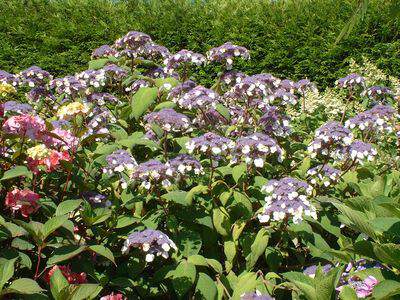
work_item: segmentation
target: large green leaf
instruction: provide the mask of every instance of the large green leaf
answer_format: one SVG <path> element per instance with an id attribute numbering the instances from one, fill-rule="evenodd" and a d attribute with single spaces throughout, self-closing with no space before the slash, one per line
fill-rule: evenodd
<path id="1" fill-rule="evenodd" d="M 268 244 L 270 234 L 269 233 L 265 228 L 261 228 L 257 234 L 253 243 L 251 246 L 251 250 L 250 254 L 246 256 L 246 269 L 249 270 L 253 268 L 257 262 L 259 258 L 264 252 Z"/>
<path id="2" fill-rule="evenodd" d="M 44 240 L 52 233 L 64 224 L 68 219 L 68 215 L 61 215 L 53 217 L 47 221 L 46 222 L 43 226 L 41 231 L 42 235 L 42 239 Z"/>
<path id="3" fill-rule="evenodd" d="M 178 190 L 180 191 L 172 191 L 162 195 L 162 198 L 166 199 L 168 201 L 173 202 L 178 204 L 187 206 L 191 204 L 192 197 L 187 197 L 188 193 L 188 192 Z"/>
<path id="4" fill-rule="evenodd" d="M 154 87 L 141 87 L 133 96 L 131 102 L 132 111 L 131 113 L 133 117 L 137 119 L 143 115 L 147 110 L 155 101 L 157 98 L 158 92 L 158 88 Z"/>
<path id="5" fill-rule="evenodd" d="M 52 295 L 53 296 L 55 300 L 61 300 L 65 299 L 65 288 L 69 286 L 69 284 L 67 280 L 64 276 L 59 268 L 56 268 L 50 278 L 50 288 Z"/>
<path id="6" fill-rule="evenodd" d="M 203 273 L 199 273 L 199 274 L 196 287 L 196 299 L 199 299 L 212 300 L 217 298 L 217 288 L 215 283 L 207 274 Z"/>
<path id="7" fill-rule="evenodd" d="M 175 292 L 179 295 L 177 296 L 183 297 L 187 292 L 193 285 L 195 281 L 196 277 L 196 269 L 194 265 L 184 260 L 177 267 L 173 272 L 173 276 L 172 281 L 174 288 Z"/>
<path id="8" fill-rule="evenodd" d="M 400 282 L 392 280 L 385 280 L 381 282 L 380 282 L 374 287 L 372 295 L 374 299 L 378 299 L 382 300 L 389 299 L 395 299 L 390 297 L 392 297 L 396 295 L 400 295 Z"/>
<path id="9" fill-rule="evenodd" d="M 37 282 L 31 279 L 27 278 L 21 278 L 12 282 L 8 288 L 2 293 L 6 294 L 10 293 L 23 294 L 35 294 L 44 291 L 38 284 Z"/>
<path id="10" fill-rule="evenodd" d="M 1 181 L 10 179 L 23 176 L 32 179 L 32 178 L 33 175 L 31 171 L 30 172 L 26 166 L 17 166 L 5 172 L 0 180 Z"/>
<path id="11" fill-rule="evenodd" d="M 8 282 L 10 278 L 14 275 L 14 264 L 16 260 L 16 258 L 12 259 L 6 260 L 2 260 L 0 263 L 0 290 L 3 288 L 4 284 Z"/>
<path id="12" fill-rule="evenodd" d="M 66 200 L 60 203 L 57 207 L 56 212 L 56 216 L 60 216 L 66 214 L 67 214 L 73 211 L 77 208 L 78 208 L 82 201 L 83 200 L 78 199 L 76 200 Z"/>
<path id="13" fill-rule="evenodd" d="M 111 261 L 115 264 L 115 261 L 114 256 L 111 250 L 106 247 L 102 245 L 92 245 L 88 247 L 90 248 L 89 249 L 95 252 L 100 255 L 105 257 Z"/>
<path id="14" fill-rule="evenodd" d="M 74 287 L 70 297 L 69 296 L 69 300 L 80 300 L 95 299 L 102 289 L 101 285 L 95 284 L 81 284 Z"/>
<path id="15" fill-rule="evenodd" d="M 54 251 L 53 255 L 48 259 L 47 264 L 50 265 L 58 264 L 58 263 L 69 259 L 79 254 L 85 250 L 86 250 L 86 246 L 78 246 L 73 245 L 69 246 L 65 246 L 58 248 Z"/>

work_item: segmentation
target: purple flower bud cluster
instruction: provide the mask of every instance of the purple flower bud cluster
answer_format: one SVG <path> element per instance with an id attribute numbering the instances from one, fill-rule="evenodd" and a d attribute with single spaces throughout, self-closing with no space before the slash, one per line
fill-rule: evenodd
<path id="1" fill-rule="evenodd" d="M 210 49 L 207 53 L 207 57 L 208 61 L 225 63 L 227 69 L 231 69 L 232 67 L 234 57 L 235 58 L 240 57 L 244 59 L 249 59 L 250 57 L 249 51 L 244 47 L 235 45 L 229 42 L 228 42 L 220 46 Z"/>
<path id="2" fill-rule="evenodd" d="M 203 174 L 203 169 L 199 161 L 193 157 L 189 155 L 185 154 L 180 154 L 166 163 L 167 168 L 168 167 L 167 171 L 167 175 L 174 177 L 181 177 L 186 176 L 192 174 L 198 175 Z"/>
<path id="3" fill-rule="evenodd" d="M 289 122 L 289 118 L 285 115 L 275 106 L 269 106 L 264 110 L 265 112 L 263 116 L 259 119 L 259 123 L 263 126 L 262 131 L 271 136 L 281 137 L 285 137 L 290 134 L 291 130 Z"/>
<path id="4" fill-rule="evenodd" d="M 125 78 L 128 74 L 128 72 L 124 69 L 114 64 L 109 64 L 105 66 L 104 66 L 102 70 L 104 71 L 107 77 L 108 78 L 114 80 L 119 81 Z"/>
<path id="5" fill-rule="evenodd" d="M 392 90 L 387 87 L 381 86 L 373 86 L 371 87 L 370 87 L 361 93 L 362 96 L 367 96 L 371 99 L 375 100 L 379 100 L 383 99 L 387 96 L 393 96 L 393 94 Z"/>
<path id="6" fill-rule="evenodd" d="M 140 164 L 135 168 L 130 177 L 134 182 L 141 182 L 140 187 L 148 190 L 152 187 L 154 187 L 161 183 L 163 188 L 167 188 L 171 186 L 171 181 L 176 179 L 168 174 L 168 167 L 164 164 L 157 160 L 150 160 Z"/>
<path id="7" fill-rule="evenodd" d="M 109 103 L 116 104 L 120 103 L 119 102 L 119 101 L 116 97 L 111 94 L 107 93 L 92 93 L 87 96 L 87 100 L 90 102 L 95 103 L 100 106 L 102 106 Z"/>
<path id="8" fill-rule="evenodd" d="M 350 145 L 353 139 L 353 135 L 350 130 L 344 127 L 341 123 L 334 121 L 330 121 L 325 124 L 315 131 L 315 138 L 308 147 L 308 151 L 312 154 L 312 158 L 319 154 L 326 156 L 330 155 L 333 156 L 344 147 Z"/>
<path id="9" fill-rule="evenodd" d="M 46 81 L 52 79 L 52 77 L 49 72 L 43 70 L 39 67 L 35 66 L 31 66 L 31 67 L 21 72 L 17 75 L 20 80 L 19 81 L 19 85 L 25 85 L 30 87 L 34 87 L 41 86 L 45 85 Z"/>
<path id="10" fill-rule="evenodd" d="M 343 155 L 345 158 L 349 157 L 356 162 L 362 164 L 365 160 L 370 161 L 374 159 L 377 154 L 377 153 L 376 149 L 370 144 L 357 140 L 353 142 L 349 145 L 350 146 L 344 148 L 343 151 Z"/>
<path id="11" fill-rule="evenodd" d="M 276 299 L 270 296 L 265 294 L 265 295 L 260 292 L 261 291 L 256 290 L 255 292 L 249 292 L 245 293 L 240 296 L 240 300 L 274 300 Z"/>
<path id="12" fill-rule="evenodd" d="M 80 73 L 76 75 L 76 78 L 84 81 L 87 87 L 91 86 L 95 88 L 98 88 L 105 85 L 106 79 L 106 75 L 104 70 L 102 69 L 98 69 L 100 70 L 87 70 Z"/>
<path id="13" fill-rule="evenodd" d="M 225 84 L 229 87 L 232 87 L 236 84 L 240 83 L 243 79 L 247 77 L 247 75 L 239 71 L 231 70 L 233 71 L 228 71 L 223 73 L 220 78 L 221 82 Z"/>
<path id="14" fill-rule="evenodd" d="M 395 120 L 396 112 L 391 106 L 376 105 L 371 109 L 361 113 L 350 119 L 345 122 L 345 127 L 352 129 L 356 128 L 363 132 L 370 133 L 378 131 L 381 132 L 393 132 L 393 124 Z"/>
<path id="15" fill-rule="evenodd" d="M 172 249 L 177 251 L 177 248 L 175 244 L 167 235 L 160 231 L 151 229 L 146 229 L 139 232 L 135 232 L 129 235 L 125 241 L 122 249 L 122 253 L 124 254 L 128 253 L 131 247 L 138 248 L 146 254 L 145 258 L 146 262 L 152 262 L 156 256 L 161 256 L 166 259 L 169 257 L 169 253 Z"/>
<path id="16" fill-rule="evenodd" d="M 196 151 L 203 153 L 209 156 L 216 155 L 221 155 L 226 154 L 235 146 L 234 142 L 227 138 L 223 137 L 211 132 L 209 132 L 201 136 L 193 138 L 189 141 L 185 145 L 189 153 L 194 153 L 192 152 Z"/>
<path id="17" fill-rule="evenodd" d="M 170 74 L 177 70 L 181 67 L 185 66 L 189 64 L 193 64 L 198 66 L 203 64 L 206 62 L 206 58 L 201 54 L 193 52 L 192 51 L 183 49 L 184 50 L 181 50 L 175 54 L 170 56 L 164 60 L 165 67 L 165 71 Z"/>
<path id="18" fill-rule="evenodd" d="M 120 149 L 115 151 L 111 154 L 106 157 L 107 164 L 108 164 L 103 170 L 103 172 L 112 175 L 116 173 L 121 173 L 125 171 L 130 172 L 137 166 L 136 160 L 125 150 Z"/>
<path id="19" fill-rule="evenodd" d="M 176 100 L 176 103 L 181 107 L 185 109 L 197 109 L 206 110 L 211 108 L 215 108 L 218 102 L 220 102 L 219 95 L 212 90 L 206 88 L 202 86 L 197 86 Z"/>
<path id="20" fill-rule="evenodd" d="M 82 197 L 92 205 L 97 208 L 98 207 L 102 207 L 102 208 L 106 207 L 110 207 L 112 205 L 111 201 L 107 200 L 107 196 L 101 194 L 94 191 L 86 191 L 82 193 Z"/>
<path id="21" fill-rule="evenodd" d="M 113 56 L 117 56 L 118 52 L 118 51 L 112 48 L 111 46 L 107 45 L 103 45 L 98 48 L 95 49 L 92 53 L 91 58 L 93 59 L 97 59 L 105 57 Z"/>
<path id="22" fill-rule="evenodd" d="M 240 160 L 244 160 L 246 164 L 254 164 L 258 168 L 262 168 L 264 164 L 267 157 L 275 156 L 280 163 L 282 161 L 282 157 L 283 151 L 276 141 L 268 136 L 264 134 L 260 133 L 254 133 L 248 136 L 240 137 L 236 142 L 234 147 L 232 151 L 232 163 L 236 163 L 240 161 Z"/>
<path id="23" fill-rule="evenodd" d="M 131 85 L 125 88 L 125 91 L 128 92 L 134 93 L 138 91 L 141 87 L 149 87 L 150 85 L 151 84 L 147 81 L 143 79 L 139 79 L 139 80 L 134 81 Z"/>
<path id="24" fill-rule="evenodd" d="M 10 113 L 24 114 L 27 113 L 32 112 L 32 110 L 33 110 L 31 105 L 14 101 L 8 101 L 0 105 L 4 108 L 3 109 L 5 114 Z"/>
<path id="25" fill-rule="evenodd" d="M 176 78 L 179 76 L 175 73 L 174 73 L 171 75 L 166 73 L 164 69 L 165 68 L 159 67 L 154 67 L 152 68 L 151 68 L 144 73 L 145 76 L 156 79 L 157 78 L 166 78 L 171 76 Z"/>
<path id="26" fill-rule="evenodd" d="M 228 120 L 221 115 L 216 109 L 212 108 L 209 109 L 205 111 L 202 111 L 202 113 L 197 115 L 193 120 L 193 124 L 198 126 L 199 128 L 209 126 L 209 125 L 213 126 L 217 126 L 223 124 L 228 124 Z"/>
<path id="27" fill-rule="evenodd" d="M 131 31 L 126 34 L 126 35 L 119 39 L 115 41 L 114 47 L 118 49 L 132 49 L 134 50 L 140 48 L 138 47 L 142 47 L 148 43 L 152 42 L 150 36 L 144 33 L 135 31 Z"/>
<path id="28" fill-rule="evenodd" d="M 261 223 L 266 223 L 271 220 L 276 221 L 280 221 L 291 218 L 296 225 L 303 220 L 303 215 L 310 216 L 315 219 L 317 218 L 316 209 L 307 198 L 312 194 L 312 187 L 306 183 L 290 177 L 286 177 L 279 180 L 270 180 L 266 185 L 262 187 L 262 191 L 268 193 L 265 199 L 266 203 L 261 214 L 257 216 Z"/>
<path id="29" fill-rule="evenodd" d="M 363 87 L 365 84 L 365 78 L 355 73 L 351 73 L 353 74 L 350 74 L 345 77 L 339 79 L 336 83 L 338 87 L 343 88 L 347 88 L 352 89 L 357 87 Z"/>
<path id="30" fill-rule="evenodd" d="M 179 98 L 197 86 L 195 82 L 191 80 L 188 80 L 180 84 L 171 89 L 168 95 L 168 99 L 170 99 L 175 102 L 177 102 Z"/>
<path id="31" fill-rule="evenodd" d="M 61 78 L 57 78 L 53 80 L 51 80 L 49 84 L 49 88 L 56 91 L 55 92 L 59 95 L 64 94 L 66 94 L 73 97 L 73 98 L 77 97 L 77 96 L 85 93 L 87 89 L 86 81 L 82 79 L 78 79 L 77 77 L 73 76 L 66 76 L 68 77 Z"/>
<path id="32" fill-rule="evenodd" d="M 267 95 L 267 100 L 270 105 L 290 105 L 288 104 L 294 105 L 296 104 L 298 100 L 296 96 L 293 94 L 282 89 L 277 89 L 274 93 L 268 96 Z"/>
<path id="33" fill-rule="evenodd" d="M 169 57 L 171 55 L 169 50 L 166 47 L 152 43 L 149 43 L 138 49 L 138 55 L 150 59 L 155 59 L 160 58 L 165 59 Z"/>
<path id="34" fill-rule="evenodd" d="M 14 86 L 17 86 L 19 83 L 19 79 L 16 75 L 8 73 L 8 72 L 1 70 L 0 71 L 0 83 L 5 84 L 10 84 Z"/>
<path id="35" fill-rule="evenodd" d="M 151 126 L 154 124 L 160 127 L 167 132 L 184 132 L 190 130 L 190 119 L 183 114 L 177 112 L 173 109 L 167 108 L 159 111 L 150 113 L 144 116 L 143 120 L 147 123 L 145 127 L 146 130 L 151 130 Z"/>
<path id="36" fill-rule="evenodd" d="M 319 165 L 308 170 L 307 173 L 310 177 L 309 181 L 312 185 L 316 185 L 319 184 L 324 186 L 327 187 L 338 180 L 340 176 L 341 171 L 332 167 L 328 165 Z"/>

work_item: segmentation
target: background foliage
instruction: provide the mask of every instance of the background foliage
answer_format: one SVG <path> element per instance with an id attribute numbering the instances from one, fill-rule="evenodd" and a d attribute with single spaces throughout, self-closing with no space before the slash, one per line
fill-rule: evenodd
<path id="1" fill-rule="evenodd" d="M 297 79 L 307 77 L 324 87 L 346 73 L 347 59 L 351 57 L 359 60 L 363 55 L 372 60 L 382 69 L 391 75 L 400 76 L 400 62 L 399 19 L 394 13 L 398 5 L 396 0 L 371 0 L 364 18 L 354 27 L 349 36 L 335 46 L 335 41 L 344 27 L 358 7 L 358 1 L 350 0 L 279 1 L 255 0 L 210 0 L 206 1 L 178 0 L 165 0 L 161 1 L 143 0 L 110 1 L 106 0 L 62 0 L 58 1 L 44 0 L 10 0 L 0 2 L 0 11 L 2 22 L 0 22 L 0 68 L 12 72 L 16 72 L 35 64 L 59 76 L 69 74 L 84 69 L 92 49 L 102 44 L 111 43 L 118 37 L 130 30 L 137 30 L 150 34 L 156 42 L 164 45 L 172 50 L 186 48 L 203 53 L 213 46 L 229 41 L 242 45 L 251 50 L 252 59 L 240 68 L 250 74 L 267 71 L 279 76 Z M 202 83 L 210 83 L 210 78 L 204 70 Z"/>

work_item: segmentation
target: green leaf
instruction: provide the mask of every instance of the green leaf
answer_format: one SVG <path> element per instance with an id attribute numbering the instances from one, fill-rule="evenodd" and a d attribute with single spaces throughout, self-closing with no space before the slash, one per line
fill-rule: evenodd
<path id="1" fill-rule="evenodd" d="M 188 193 L 189 192 L 183 191 L 172 191 L 162 195 L 162 198 L 168 201 L 176 203 L 182 205 L 187 206 L 191 205 L 191 201 L 189 201 L 193 199 L 191 197 L 187 197 Z"/>
<path id="2" fill-rule="evenodd" d="M 139 222 L 139 219 L 134 217 L 125 215 L 120 215 L 122 216 L 118 216 L 117 220 L 117 224 L 116 224 L 115 228 L 123 228 Z"/>
<path id="3" fill-rule="evenodd" d="M 236 256 L 237 251 L 236 247 L 235 242 L 231 241 L 225 241 L 224 244 L 224 253 L 227 259 L 226 258 L 225 267 L 227 272 L 229 272 L 231 269 L 233 265 L 233 262 Z"/>
<path id="4" fill-rule="evenodd" d="M 194 265 L 184 260 L 177 267 L 173 272 L 173 277 L 172 281 L 174 288 L 174 289 L 178 295 L 178 296 L 183 297 L 187 292 L 193 285 L 195 281 L 196 277 L 196 269 Z"/>
<path id="5" fill-rule="evenodd" d="M 203 273 L 199 273 L 199 274 L 196 287 L 196 299 L 203 299 L 210 300 L 217 299 L 217 288 L 215 283 L 207 274 Z"/>
<path id="6" fill-rule="evenodd" d="M 316 293 L 321 300 L 328 300 L 333 299 L 336 293 L 335 289 L 339 280 L 339 279 L 341 272 L 341 268 L 335 268 L 331 270 L 326 274 L 319 270 L 318 268 L 317 273 L 315 279 L 315 287 Z M 318 271 L 320 271 L 319 275 Z"/>
<path id="7" fill-rule="evenodd" d="M 154 111 L 158 111 L 164 109 L 170 108 L 174 108 L 176 107 L 176 103 L 175 103 L 171 101 L 166 101 L 162 102 L 155 106 Z"/>
<path id="8" fill-rule="evenodd" d="M 95 284 L 82 284 L 78 285 L 74 288 L 70 298 L 70 300 L 80 300 L 95 299 L 102 289 L 101 285 Z"/>
<path id="9" fill-rule="evenodd" d="M 1 181 L 10 179 L 22 176 L 32 179 L 33 175 L 34 174 L 30 171 L 28 169 L 26 166 L 17 166 L 5 172 L 3 176 L 0 180 Z"/>
<path id="10" fill-rule="evenodd" d="M 343 285 L 339 294 L 339 299 L 342 300 L 357 300 L 360 298 L 358 298 L 356 293 L 354 289 L 353 289 L 349 286 L 348 285 Z"/>
<path id="11" fill-rule="evenodd" d="M 265 228 L 261 228 L 257 234 L 255 239 L 252 245 L 251 246 L 251 250 L 250 254 L 246 257 L 246 269 L 248 270 L 252 269 L 255 265 L 258 259 L 264 252 L 268 244 L 270 234 L 269 233 Z"/>
<path id="12" fill-rule="evenodd" d="M 182 253 L 183 256 L 187 257 L 198 254 L 201 248 L 202 244 L 202 240 L 200 234 L 194 231 L 193 231 L 186 230 L 178 234 L 178 241 L 177 245 L 179 249 L 180 253 Z"/>
<path id="13" fill-rule="evenodd" d="M 245 174 L 247 169 L 247 165 L 245 164 L 239 164 L 241 165 L 237 165 L 232 168 L 232 176 L 236 183 L 237 182 L 238 182 L 241 177 Z"/>
<path id="14" fill-rule="evenodd" d="M 86 250 L 86 247 L 84 246 L 68 245 L 70 246 L 64 246 L 56 249 L 54 252 L 53 256 L 52 256 L 48 259 L 47 264 L 50 265 L 58 264 L 58 263 L 69 259 L 79 254 L 85 250 Z"/>
<path id="15" fill-rule="evenodd" d="M 202 193 L 206 193 L 208 191 L 208 187 L 203 185 L 198 185 L 194 187 L 187 193 L 185 201 L 191 204 L 194 196 Z"/>
<path id="16" fill-rule="evenodd" d="M 239 217 L 243 219 L 247 219 L 251 218 L 252 214 L 252 205 L 250 201 L 246 195 L 242 193 L 235 191 L 234 192 L 234 201 L 231 207 L 232 211 L 232 215 Z"/>
<path id="17" fill-rule="evenodd" d="M 251 272 L 249 273 L 245 273 L 240 275 L 233 291 L 232 298 L 233 299 L 240 299 L 241 295 L 244 293 L 249 292 L 253 292 L 258 284 L 257 277 L 256 273 Z"/>
<path id="18" fill-rule="evenodd" d="M 300 289 L 303 294 L 305 295 L 308 300 L 317 300 L 319 299 L 317 295 L 316 291 L 314 287 L 314 281 L 308 276 L 302 273 L 298 272 L 288 272 L 282 274 L 286 279 L 293 283 L 296 287 Z"/>
<path id="19" fill-rule="evenodd" d="M 390 280 L 385 280 L 380 282 L 374 287 L 372 295 L 374 299 L 382 299 L 380 300 L 389 299 L 393 299 L 390 297 L 400 294 L 400 284 L 398 281 Z"/>
<path id="20" fill-rule="evenodd" d="M 310 167 L 311 165 L 311 161 L 310 157 L 305 157 L 307 158 L 304 158 L 301 164 L 298 169 L 299 173 L 301 177 L 305 177 L 306 173 Z"/>
<path id="21" fill-rule="evenodd" d="M 77 208 L 78 208 L 82 201 L 83 200 L 77 199 L 79 200 L 66 200 L 60 203 L 57 208 L 55 214 L 56 216 L 60 216 L 66 214 L 67 214 L 73 211 Z"/>
<path id="22" fill-rule="evenodd" d="M 141 87 L 132 97 L 131 103 L 132 109 L 132 115 L 135 119 L 139 119 L 139 117 L 143 115 L 147 110 L 154 102 L 157 98 L 158 92 L 158 88 L 154 87 Z"/>
<path id="23" fill-rule="evenodd" d="M 117 60 L 117 58 L 111 56 L 107 58 L 101 58 L 89 61 L 88 66 L 89 69 L 95 70 L 103 68 L 108 62 L 116 62 Z"/>
<path id="24" fill-rule="evenodd" d="M 42 235 L 42 239 L 44 240 L 52 233 L 64 224 L 68 219 L 68 215 L 59 215 L 61 216 L 56 216 L 50 219 L 44 224 L 42 229 L 41 231 Z"/>
<path id="25" fill-rule="evenodd" d="M 228 108 L 222 104 L 217 104 L 216 107 L 216 111 L 220 114 L 228 121 L 230 120 L 230 112 Z"/>
<path id="26" fill-rule="evenodd" d="M 17 237 L 18 238 L 14 238 L 11 244 L 12 247 L 21 250 L 32 250 L 35 246 L 27 241 L 24 240 Z"/>
<path id="27" fill-rule="evenodd" d="M 51 277 L 50 278 L 50 289 L 52 294 L 55 299 L 56 300 L 63 300 L 66 295 L 63 292 L 64 289 L 69 286 L 69 284 L 67 280 L 64 276 L 59 268 L 56 268 Z"/>
<path id="28" fill-rule="evenodd" d="M 0 292 L 4 285 L 4 284 L 8 282 L 10 278 L 14 275 L 14 264 L 16 260 L 16 258 L 13 259 L 1 261 L 0 266 Z"/>
<path id="29" fill-rule="evenodd" d="M 115 260 L 113 254 L 110 249 L 109 249 L 102 245 L 92 245 L 88 247 L 90 248 L 89 249 L 95 252 L 100 255 L 105 257 L 111 261 L 115 264 Z"/>
<path id="30" fill-rule="evenodd" d="M 27 278 L 21 278 L 12 282 L 10 286 L 7 288 L 5 293 L 29 294 L 35 294 L 44 291 L 38 284 L 37 282 L 31 279 Z"/>
<path id="31" fill-rule="evenodd" d="M 231 224 L 229 220 L 228 214 L 224 208 L 220 207 L 218 208 L 213 209 L 213 214 L 212 218 L 214 226 L 217 232 L 223 236 L 228 236 L 230 232 Z"/>

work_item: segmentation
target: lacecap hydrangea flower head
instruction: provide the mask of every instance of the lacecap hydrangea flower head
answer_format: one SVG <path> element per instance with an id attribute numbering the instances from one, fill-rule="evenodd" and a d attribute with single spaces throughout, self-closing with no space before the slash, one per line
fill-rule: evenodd
<path id="1" fill-rule="evenodd" d="M 62 120 L 69 120 L 79 114 L 85 115 L 89 112 L 90 108 L 87 104 L 79 102 L 73 102 L 59 108 L 57 112 L 57 116 Z"/>

